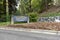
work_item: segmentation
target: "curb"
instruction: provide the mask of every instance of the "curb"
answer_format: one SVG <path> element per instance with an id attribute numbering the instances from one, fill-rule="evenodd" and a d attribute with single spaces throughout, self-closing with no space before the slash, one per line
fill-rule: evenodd
<path id="1" fill-rule="evenodd" d="M 22 28 L 18 29 L 20 28 L 12 28 L 8 27 L 10 28 L 0 28 L 0 30 L 7 30 L 18 31 L 28 32 L 37 33 L 49 34 L 54 35 L 60 35 L 60 31 L 56 31 L 50 30 L 44 30 L 36 29 L 32 29 Z"/>

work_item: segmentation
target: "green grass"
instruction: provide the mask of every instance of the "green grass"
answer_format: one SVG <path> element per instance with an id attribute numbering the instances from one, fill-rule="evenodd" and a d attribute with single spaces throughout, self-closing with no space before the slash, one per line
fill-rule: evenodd
<path id="1" fill-rule="evenodd" d="M 40 13 L 40 17 L 51 17 L 56 16 L 60 16 L 60 12 L 58 13 L 47 13 L 43 14 L 45 13 L 41 14 Z"/>
<path id="2" fill-rule="evenodd" d="M 9 22 L 0 22 L 0 26 L 6 26 L 12 24 Z M 28 22 L 16 22 L 13 24 L 23 24 Z"/>
<path id="3" fill-rule="evenodd" d="M 0 22 L 0 26 L 5 26 L 11 23 L 9 22 Z"/>

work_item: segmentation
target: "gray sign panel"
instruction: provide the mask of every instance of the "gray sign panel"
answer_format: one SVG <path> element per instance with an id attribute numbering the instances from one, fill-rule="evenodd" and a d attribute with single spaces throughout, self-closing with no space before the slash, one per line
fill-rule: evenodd
<path id="1" fill-rule="evenodd" d="M 29 23 L 29 17 L 27 16 L 12 16 L 11 20 L 11 24 L 14 24 L 14 22 L 25 22 Z"/>
<path id="2" fill-rule="evenodd" d="M 13 20 L 16 22 L 19 22 L 28 21 L 28 18 L 30 17 L 26 16 L 13 16 Z"/>

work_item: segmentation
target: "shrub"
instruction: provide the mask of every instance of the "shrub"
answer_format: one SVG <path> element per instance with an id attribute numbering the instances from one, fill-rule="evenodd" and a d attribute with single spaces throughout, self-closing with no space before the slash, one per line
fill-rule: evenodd
<path id="1" fill-rule="evenodd" d="M 28 15 L 30 19 L 30 22 L 37 22 L 38 17 L 38 13 L 34 12 L 30 13 Z"/>

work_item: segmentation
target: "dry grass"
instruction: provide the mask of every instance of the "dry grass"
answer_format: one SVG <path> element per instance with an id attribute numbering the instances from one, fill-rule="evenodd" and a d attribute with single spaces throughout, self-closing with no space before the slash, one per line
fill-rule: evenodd
<path id="1" fill-rule="evenodd" d="M 60 23 L 50 22 L 41 22 L 39 23 L 38 21 L 37 23 L 33 23 L 25 24 L 20 24 L 8 25 L 8 27 L 12 27 L 19 28 L 28 28 L 35 29 L 39 29 L 52 30 L 60 30 Z"/>

